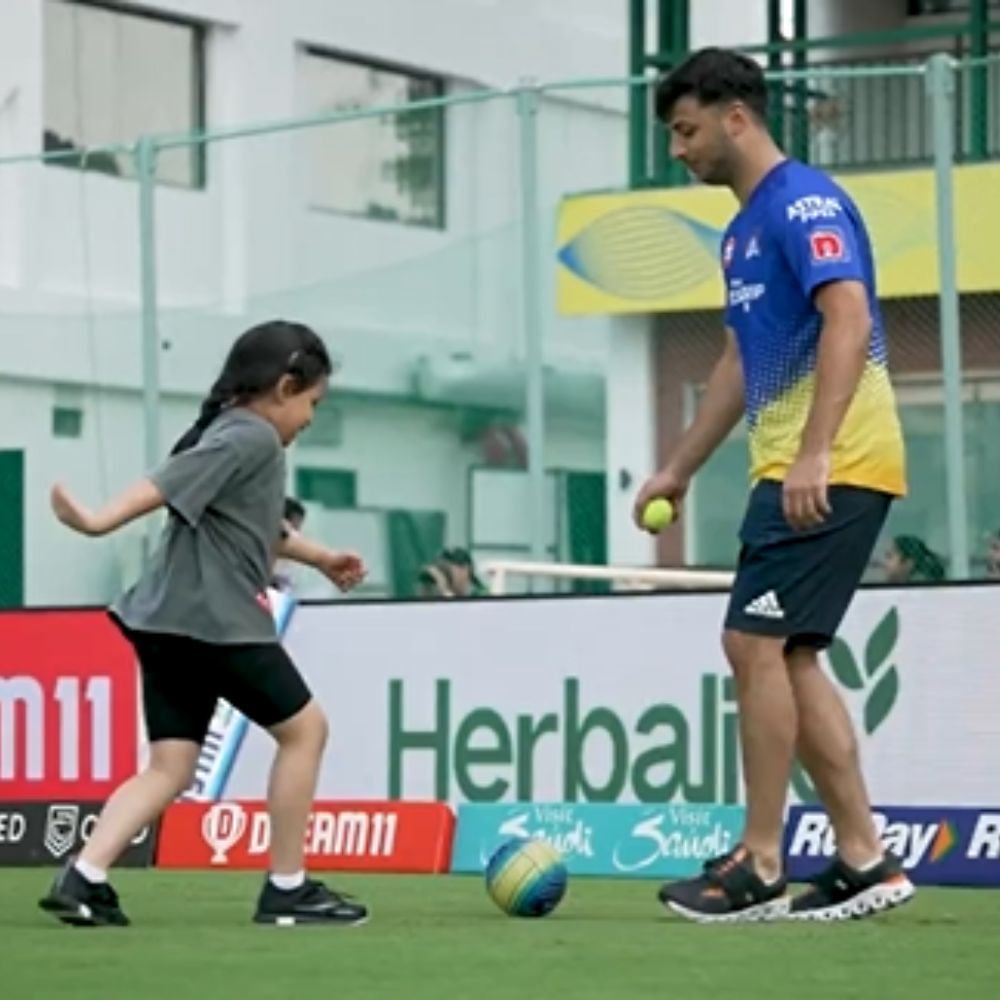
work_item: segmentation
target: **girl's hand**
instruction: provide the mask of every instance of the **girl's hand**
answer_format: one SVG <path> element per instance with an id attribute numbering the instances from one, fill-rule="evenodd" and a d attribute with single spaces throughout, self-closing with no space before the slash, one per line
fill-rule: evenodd
<path id="1" fill-rule="evenodd" d="M 62 484 L 55 484 L 51 489 L 50 500 L 53 511 L 58 520 L 70 528 L 85 535 L 92 536 L 100 534 L 99 526 L 94 515 L 90 510 L 79 503 L 66 489 Z"/>
<path id="2" fill-rule="evenodd" d="M 343 592 L 350 591 L 362 582 L 366 576 L 368 571 L 361 557 L 356 553 L 350 551 L 328 550 L 317 568 Z"/>

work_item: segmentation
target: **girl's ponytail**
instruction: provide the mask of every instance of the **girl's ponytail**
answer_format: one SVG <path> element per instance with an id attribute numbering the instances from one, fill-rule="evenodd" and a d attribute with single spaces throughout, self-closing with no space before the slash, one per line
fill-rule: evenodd
<path id="1" fill-rule="evenodd" d="M 219 378 L 202 403 L 199 414 L 195 421 L 177 441 L 169 454 L 174 455 L 196 446 L 210 425 L 222 412 L 231 401 L 231 394 L 222 377 Z"/>

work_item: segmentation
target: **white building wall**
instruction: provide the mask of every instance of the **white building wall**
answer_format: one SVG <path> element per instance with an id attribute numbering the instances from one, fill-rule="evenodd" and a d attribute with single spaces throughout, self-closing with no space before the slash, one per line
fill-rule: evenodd
<path id="1" fill-rule="evenodd" d="M 204 190 L 158 187 L 155 196 L 163 450 L 189 418 L 234 336 L 250 322 L 280 314 L 315 324 L 339 357 L 345 439 L 338 448 L 302 448 L 292 461 L 356 469 L 362 505 L 446 510 L 450 542 L 466 543 L 467 467 L 483 460 L 477 445 L 462 441 L 455 415 L 414 405 L 414 372 L 422 355 L 448 365 L 450 355 L 469 356 L 472 372 L 508 371 L 523 355 L 516 101 L 510 98 L 448 110 L 446 129 L 446 227 L 439 231 L 313 211 L 305 199 L 305 133 L 289 132 L 210 144 Z M 128 180 L 25 163 L 0 165 L 0 406 L 4 410 L 0 446 L 26 450 L 26 590 L 29 603 L 104 600 L 136 569 L 141 531 L 130 528 L 118 542 L 81 542 L 57 526 L 47 511 L 47 492 L 54 478 L 63 478 L 93 504 L 143 471 L 138 187 Z M 519 80 L 623 75 L 627 32 L 624 4 L 584 0 L 573 5 L 535 0 L 362 0 L 333 4 L 323 0 L 163 0 L 131 7 L 206 23 L 206 116 L 209 129 L 291 119 L 304 111 L 297 52 L 306 45 L 441 75 L 451 93 L 486 87 L 509 88 Z M 543 101 L 540 124 L 540 229 L 549 246 L 557 200 L 567 191 L 625 182 L 627 129 L 621 92 Z M 38 151 L 44 123 L 44 0 L 0 4 L 0 156 Z M 548 364 L 588 374 L 603 371 L 607 324 L 599 319 L 576 325 L 557 321 L 552 305 L 553 277 L 547 256 L 543 284 Z M 545 454 L 550 466 L 596 470 L 603 467 L 602 400 L 554 412 Z M 50 428 L 55 386 L 80 386 L 85 428 L 81 439 L 54 438 Z"/>
<path id="2" fill-rule="evenodd" d="M 156 189 L 164 446 L 188 417 L 234 335 L 251 322 L 280 313 L 311 322 L 325 335 L 342 362 L 341 390 L 400 400 L 383 411 L 345 396 L 346 434 L 342 452 L 306 456 L 339 467 L 356 467 L 364 502 L 430 504 L 448 511 L 452 540 L 463 542 L 466 468 L 480 458 L 438 411 L 423 413 L 413 405 L 415 366 L 422 355 L 448 367 L 456 354 L 474 371 L 504 372 L 523 355 L 518 123 L 514 99 L 449 109 L 447 121 L 446 228 L 438 231 L 316 212 L 305 203 L 304 137 L 295 131 L 210 145 L 205 190 Z M 26 163 L 0 166 L 0 406 L 19 419 L 4 423 L 0 445 L 28 450 L 28 596 L 31 601 L 103 599 L 116 574 L 106 546 L 71 541 L 50 521 L 43 497 L 55 474 L 81 486 L 91 498 L 143 471 L 137 186 L 131 181 Z M 207 122 L 213 128 L 290 119 L 303 111 L 296 51 L 304 44 L 445 76 L 453 93 L 484 87 L 508 88 L 524 77 L 545 80 L 621 76 L 627 65 L 627 2 L 620 0 L 349 0 L 162 0 L 132 6 L 210 25 L 206 53 Z M 624 91 L 608 87 L 546 97 L 538 116 L 540 228 L 547 364 L 572 376 L 608 372 L 607 407 L 580 381 L 581 405 L 553 413 L 545 460 L 552 467 L 607 470 L 610 559 L 632 563 L 652 558 L 648 540 L 633 535 L 616 470 L 626 467 L 640 477 L 642 456 L 652 456 L 649 343 L 644 321 L 559 319 L 554 310 L 553 226 L 559 197 L 575 191 L 620 188 L 627 178 L 627 136 Z M 44 122 L 43 0 L 0 4 L 0 156 L 37 151 Z M 692 3 L 692 46 L 763 41 L 765 5 L 734 0 Z M 52 438 L 49 426 L 54 384 L 104 385 L 102 436 L 80 441 Z M 809 7 L 814 33 L 889 25 L 888 4 L 829 2 Z M 387 483 L 416 481 L 407 496 L 388 497 Z M 68 558 L 87 569 L 59 576 L 52 568 Z M 102 453 L 115 474 L 98 475 Z"/>

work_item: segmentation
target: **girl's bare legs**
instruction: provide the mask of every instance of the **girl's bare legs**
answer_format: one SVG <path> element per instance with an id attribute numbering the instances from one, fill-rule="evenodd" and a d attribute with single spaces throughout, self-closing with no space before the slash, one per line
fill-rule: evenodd
<path id="1" fill-rule="evenodd" d="M 271 821 L 271 873 L 280 877 L 294 875 L 304 871 L 304 850 L 306 827 L 314 799 L 320 766 L 328 735 L 328 723 L 322 710 L 313 699 L 294 716 L 270 730 L 278 745 L 270 776 L 268 791 L 268 805 Z"/>
<path id="2" fill-rule="evenodd" d="M 188 740 L 164 739 L 150 744 L 150 760 L 146 769 L 121 785 L 107 801 L 86 845 L 78 857 L 84 868 L 104 872 L 111 867 L 136 835 L 159 815 L 191 783 L 199 752 L 198 744 Z"/>

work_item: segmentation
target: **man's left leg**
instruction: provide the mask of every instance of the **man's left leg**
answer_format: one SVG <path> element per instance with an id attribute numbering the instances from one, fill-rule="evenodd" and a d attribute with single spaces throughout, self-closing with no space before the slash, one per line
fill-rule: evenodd
<path id="1" fill-rule="evenodd" d="M 724 922 L 770 920 L 784 916 L 790 906 L 782 871 L 781 848 L 786 797 L 797 732 L 796 705 L 783 651 L 784 638 L 726 629 L 722 643 L 735 678 L 747 809 L 743 838 L 733 850 L 707 864 L 702 876 L 664 885 L 659 893 L 661 901 L 677 914 L 699 922 Z"/>

